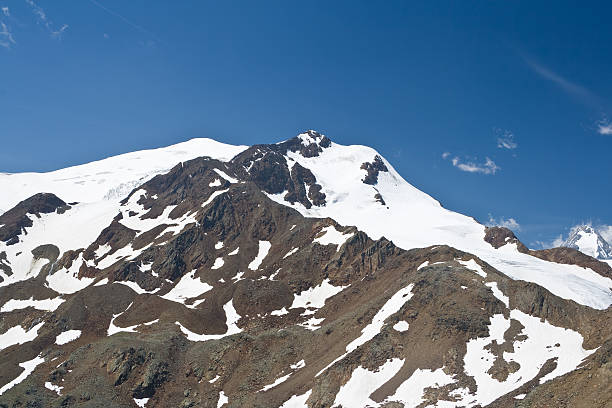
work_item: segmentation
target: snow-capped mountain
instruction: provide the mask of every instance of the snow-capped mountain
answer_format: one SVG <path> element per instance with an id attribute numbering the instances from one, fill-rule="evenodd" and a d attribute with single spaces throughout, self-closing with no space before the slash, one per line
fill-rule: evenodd
<path id="1" fill-rule="evenodd" d="M 136 152 L 49 173 L 0 174 L 0 207 L 7 210 L 0 215 L 0 406 L 249 407 L 513 407 L 519 402 L 527 406 L 606 406 L 611 400 L 608 356 L 612 354 L 612 267 L 568 248 L 531 252 L 508 229 L 483 226 L 472 218 L 448 210 L 404 180 L 382 156 L 367 146 L 341 146 L 313 130 L 271 145 L 233 146 L 201 138 L 165 148 Z M 590 390 L 609 386 L 596 394 Z"/>
<path id="2" fill-rule="evenodd" d="M 599 233 L 596 229 L 589 225 L 579 225 L 571 229 L 568 239 L 563 244 L 564 247 L 573 248 L 597 259 L 608 260 L 612 259 L 612 247 Z"/>

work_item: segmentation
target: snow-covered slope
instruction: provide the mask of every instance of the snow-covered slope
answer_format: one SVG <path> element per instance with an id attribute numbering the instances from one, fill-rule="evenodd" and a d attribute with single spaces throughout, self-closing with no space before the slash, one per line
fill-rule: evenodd
<path id="1" fill-rule="evenodd" d="M 0 209 L 8 210 L 24 199 L 41 192 L 53 193 L 66 202 L 75 203 L 69 211 L 71 231 L 67 234 L 65 220 L 61 214 L 54 213 L 46 214 L 39 218 L 32 216 L 33 226 L 27 229 L 19 245 L 10 245 L 0 242 L 0 253 L 4 251 L 15 273 L 8 277 L 0 270 L 0 276 L 4 279 L 0 287 L 36 276 L 46 261 L 35 262 L 31 250 L 40 245 L 52 243 L 60 248 L 60 253 L 88 247 L 119 212 L 120 201 L 136 187 L 158 174 L 165 173 L 177 164 L 201 156 L 208 156 L 225 162 L 248 147 L 220 143 L 211 139 L 200 138 L 162 148 L 132 152 L 85 164 L 45 173 L 30 173 L 0 174 Z M 49 286 L 60 293 L 73 293 L 92 282 L 85 280 L 79 280 L 74 277 L 81 263 L 77 263 L 72 271 L 54 275 L 55 279 L 48 281 Z"/>
<path id="2" fill-rule="evenodd" d="M 118 201 L 128 194 L 132 189 L 158 174 L 166 172 L 178 163 L 202 156 L 208 156 L 225 162 L 248 147 L 246 146 L 236 146 L 222 143 L 206 138 L 198 138 L 166 147 L 155 149 L 132 152 L 85 164 L 45 173 L 0 173 L 0 213 L 8 210 L 24 199 L 40 192 L 53 193 L 66 202 L 77 202 Z"/>
<path id="3" fill-rule="evenodd" d="M 576 249 L 588 255 L 598 259 L 612 259 L 612 248 L 608 242 L 598 233 L 596 229 L 589 225 L 582 225 L 573 227 L 568 238 L 564 243 L 563 246 Z"/>
<path id="4" fill-rule="evenodd" d="M 298 202 L 291 204 L 284 200 L 284 193 L 269 196 L 281 204 L 292 206 L 307 217 L 329 217 L 344 225 L 354 225 L 375 239 L 385 236 L 403 249 L 445 244 L 476 255 L 510 277 L 537 283 L 559 296 L 594 308 L 603 309 L 612 304 L 612 281 L 586 268 L 549 262 L 519 252 L 513 243 L 496 249 L 484 241 L 485 227 L 472 218 L 443 208 L 436 200 L 406 182 L 384 158 L 379 159 L 387 170 L 378 172 L 376 182 L 367 184 L 363 181 L 368 173 L 363 167 L 364 163 L 373 163 L 378 155 L 374 149 L 364 146 L 347 146 L 331 143 L 313 157 L 306 157 L 298 152 L 288 151 L 285 156 L 290 168 L 296 163 L 312 171 L 326 196 L 326 204 L 308 209 Z M 95 238 L 95 231 L 99 226 L 107 225 L 118 212 L 118 202 L 133 188 L 156 174 L 162 173 L 179 162 L 204 155 L 226 161 L 247 148 L 224 144 L 208 139 L 195 139 L 169 147 L 126 154 L 87 164 L 47 173 L 31 173 L 0 175 L 0 208 L 6 209 L 37 192 L 53 192 L 66 202 L 78 201 L 82 218 L 74 217 L 75 230 L 92 231 L 78 243 L 84 246 Z M 320 142 L 302 133 L 299 137 L 305 146 Z M 43 243 L 35 234 L 32 245 Z M 61 250 L 73 249 L 70 244 Z M 82 206 L 91 206 L 86 212 Z M 24 259 L 24 265 L 32 259 Z M 46 230 L 45 239 L 50 232 Z"/>
<path id="5" fill-rule="evenodd" d="M 332 143 L 316 157 L 304 157 L 298 153 L 288 152 L 286 158 L 290 166 L 296 162 L 312 171 L 326 196 L 327 205 L 319 207 L 314 206 L 309 209 L 298 203 L 290 204 L 283 199 L 285 193 L 270 196 L 273 200 L 286 205 L 291 205 L 307 217 L 329 217 L 344 225 L 354 225 L 375 239 L 385 237 L 404 249 L 444 244 L 475 254 L 510 277 L 537 283 L 559 296 L 591 307 L 603 309 L 612 304 L 612 280 L 603 277 L 592 270 L 573 265 L 564 265 L 545 261 L 519 252 L 514 244 L 495 249 L 484 241 L 485 227 L 472 218 L 443 208 L 436 200 L 406 182 L 384 158 L 382 159 L 388 170 L 379 172 L 377 184 L 371 185 L 362 182 L 367 173 L 362 167 L 363 163 L 372 162 L 378 154 L 374 149 L 364 146 L 346 146 Z M 317 143 L 303 133 L 303 143 Z M 375 199 L 377 193 L 381 195 L 385 205 Z"/>

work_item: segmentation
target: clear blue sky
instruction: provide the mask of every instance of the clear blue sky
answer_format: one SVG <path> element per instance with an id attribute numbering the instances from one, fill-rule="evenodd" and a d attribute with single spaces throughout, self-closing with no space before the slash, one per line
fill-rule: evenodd
<path id="1" fill-rule="evenodd" d="M 342 144 L 368 144 L 381 152 L 409 182 L 440 200 L 445 207 L 476 217 L 479 221 L 514 219 L 519 225 L 519 235 L 527 245 L 551 241 L 577 222 L 612 225 L 611 201 L 612 109 L 612 6 L 608 3 L 514 1 L 510 2 L 396 2 L 320 1 L 232 2 L 113 0 L 0 0 L 0 172 L 47 171 L 124 152 L 170 144 L 195 137 L 210 137 L 230 143 L 247 144 L 277 142 L 312 127 Z"/>

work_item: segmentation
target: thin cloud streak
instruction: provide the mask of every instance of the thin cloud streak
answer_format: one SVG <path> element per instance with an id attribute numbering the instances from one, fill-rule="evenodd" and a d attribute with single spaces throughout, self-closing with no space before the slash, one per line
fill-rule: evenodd
<path id="1" fill-rule="evenodd" d="M 10 49 L 12 45 L 17 43 L 16 42 L 13 36 L 8 27 L 5 23 L 1 22 L 0 23 L 0 47 L 2 47 L 6 49 Z"/>
<path id="2" fill-rule="evenodd" d="M 537 62 L 532 58 L 523 53 L 519 53 L 528 67 L 542 78 L 555 84 L 569 95 L 588 105 L 599 107 L 602 105 L 601 99 L 590 90 L 563 77 L 545 66 Z"/>
<path id="3" fill-rule="evenodd" d="M 95 0 L 89 0 L 92 4 L 106 12 L 111 15 L 121 20 L 133 28 L 141 32 L 149 35 L 156 39 L 157 41 L 162 42 L 155 34 L 149 30 L 131 21 L 122 15 L 108 8 Z"/>
<path id="4" fill-rule="evenodd" d="M 26 4 L 28 4 L 32 9 L 32 11 L 37 18 L 40 24 L 42 24 L 48 31 L 52 38 L 57 39 L 61 39 L 62 34 L 70 27 L 66 24 L 63 24 L 59 30 L 55 30 L 53 22 L 48 18 L 44 9 L 37 4 L 32 0 L 25 0 Z"/>

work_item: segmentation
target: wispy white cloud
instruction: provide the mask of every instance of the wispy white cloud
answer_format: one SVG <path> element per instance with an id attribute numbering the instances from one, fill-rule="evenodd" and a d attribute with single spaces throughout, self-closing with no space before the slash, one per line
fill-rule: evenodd
<path id="1" fill-rule="evenodd" d="M 69 26 L 67 24 L 63 24 L 60 29 L 55 29 L 52 21 L 48 17 L 44 9 L 37 4 L 32 0 L 24 0 L 31 8 L 39 23 L 48 31 L 52 38 L 57 39 L 61 39 L 62 34 L 67 30 Z"/>
<path id="2" fill-rule="evenodd" d="M 598 101 L 598 97 L 586 88 L 567 79 L 541 64 L 535 61 L 534 59 L 523 54 L 522 56 L 527 65 L 537 74 L 544 79 L 554 83 L 567 93 L 586 102 L 592 103 Z"/>
<path id="3" fill-rule="evenodd" d="M 4 7 L 0 8 L 2 9 L 2 13 L 7 17 L 10 17 L 10 12 L 9 7 L 4 6 Z"/>
<path id="4" fill-rule="evenodd" d="M 497 148 L 512 150 L 517 148 L 518 146 L 514 138 L 514 134 L 511 131 L 497 128 L 493 130 L 497 136 Z"/>
<path id="5" fill-rule="evenodd" d="M 549 241 L 536 240 L 532 245 L 536 248 L 541 249 L 557 248 L 563 245 L 565 241 L 563 234 L 559 234 L 558 236 Z"/>
<path id="6" fill-rule="evenodd" d="M 66 24 L 64 24 L 60 29 L 56 31 L 52 31 L 51 34 L 53 38 L 58 38 L 70 27 Z"/>
<path id="7" fill-rule="evenodd" d="M 602 135 L 612 135 L 612 123 L 609 122 L 607 118 L 605 118 L 598 122 L 597 127 L 597 132 Z"/>
<path id="8" fill-rule="evenodd" d="M 10 49 L 16 42 L 9 28 L 4 22 L 0 22 L 0 47 L 2 47 L 6 49 Z"/>
<path id="9" fill-rule="evenodd" d="M 450 152 L 445 152 L 442 154 L 442 158 L 444 159 L 447 159 L 451 154 Z"/>
<path id="10" fill-rule="evenodd" d="M 507 228 L 514 231 L 520 231 L 521 227 L 519 223 L 512 217 L 508 218 L 500 217 L 496 219 L 489 213 L 489 219 L 486 225 L 489 226 L 498 226 Z"/>
<path id="11" fill-rule="evenodd" d="M 479 163 L 472 161 L 465 161 L 461 159 L 456 155 L 451 161 L 454 167 L 458 168 L 459 170 L 471 173 L 479 173 L 489 175 L 493 175 L 501 169 L 495 162 L 488 157 L 487 156 L 484 163 Z M 443 158 L 447 158 L 450 157 L 450 153 L 447 155 L 443 154 Z"/>

